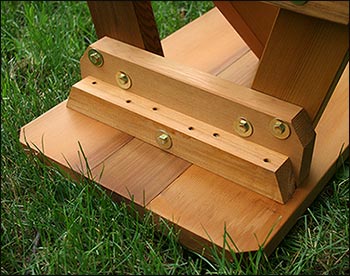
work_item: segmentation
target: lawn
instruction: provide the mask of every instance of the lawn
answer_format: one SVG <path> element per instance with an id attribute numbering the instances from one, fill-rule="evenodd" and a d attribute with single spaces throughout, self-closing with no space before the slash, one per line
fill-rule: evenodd
<path id="1" fill-rule="evenodd" d="M 86 2 L 2 2 L 1 7 L 1 204 L 1 274 L 205 274 L 349 274 L 349 161 L 340 160 L 337 172 L 319 196 L 301 217 L 277 249 L 268 258 L 260 251 L 244 259 L 238 257 L 231 263 L 218 257 L 210 261 L 201 256 L 182 247 L 178 242 L 178 233 L 164 222 L 159 231 L 155 229 L 150 212 L 142 216 L 123 204 L 114 202 L 106 192 L 87 180 L 75 182 L 64 177 L 57 168 L 46 166 L 33 156 L 25 154 L 18 140 L 20 127 L 26 124 L 67 98 L 70 87 L 80 79 L 79 60 L 87 46 L 97 40 Z M 212 2 L 164 1 L 152 2 L 161 38 L 165 37 L 212 7 Z"/>

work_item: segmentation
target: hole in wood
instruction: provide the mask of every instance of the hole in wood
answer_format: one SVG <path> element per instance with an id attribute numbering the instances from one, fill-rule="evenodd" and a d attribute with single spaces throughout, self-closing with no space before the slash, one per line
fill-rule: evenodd
<path id="1" fill-rule="evenodd" d="M 152 109 L 153 111 L 157 111 L 159 109 L 157 107 L 153 107 Z"/>
<path id="2" fill-rule="evenodd" d="M 217 138 L 218 136 L 219 138 L 219 134 L 217 133 L 213 133 L 213 136 Z"/>
<path id="3" fill-rule="evenodd" d="M 271 161 L 267 158 L 264 158 L 263 161 L 267 163 Z"/>
<path id="4" fill-rule="evenodd" d="M 126 103 L 131 103 L 131 100 L 126 100 Z"/>
<path id="5" fill-rule="evenodd" d="M 187 128 L 189 129 L 187 130 L 191 130 L 195 129 L 191 126 Z"/>
<path id="6" fill-rule="evenodd" d="M 93 81 L 92 84 L 97 84 L 97 82 L 95 81 Z"/>

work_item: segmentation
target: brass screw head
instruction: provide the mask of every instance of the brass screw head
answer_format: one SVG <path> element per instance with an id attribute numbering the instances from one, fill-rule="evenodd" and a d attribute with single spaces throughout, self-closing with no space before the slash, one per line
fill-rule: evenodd
<path id="1" fill-rule="evenodd" d="M 156 141 L 159 146 L 164 149 L 170 149 L 172 146 L 172 140 L 169 134 L 166 132 L 162 130 L 158 130 L 156 134 Z"/>
<path id="2" fill-rule="evenodd" d="M 125 73 L 121 71 L 119 71 L 116 75 L 116 80 L 119 87 L 123 89 L 128 89 L 130 88 L 132 83 L 130 77 Z"/>
<path id="3" fill-rule="evenodd" d="M 290 133 L 290 129 L 288 125 L 289 124 L 287 124 L 281 120 L 274 118 L 276 119 L 271 120 L 270 125 L 270 130 L 271 132 L 276 138 L 281 139 L 286 139 L 289 137 Z"/>
<path id="4" fill-rule="evenodd" d="M 251 136 L 253 132 L 253 128 L 251 123 L 246 119 L 242 117 L 239 117 L 234 123 L 234 129 L 236 132 L 238 134 L 243 137 L 247 137 Z"/>
<path id="5" fill-rule="evenodd" d="M 88 52 L 88 57 L 91 63 L 94 65 L 98 67 L 101 67 L 103 65 L 104 61 L 102 54 L 98 52 L 98 51 L 94 49 L 90 49 Z"/>

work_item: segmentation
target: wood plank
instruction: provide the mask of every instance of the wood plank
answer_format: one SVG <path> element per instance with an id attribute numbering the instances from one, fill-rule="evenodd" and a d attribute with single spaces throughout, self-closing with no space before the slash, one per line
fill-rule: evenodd
<path id="1" fill-rule="evenodd" d="M 92 118 L 112 126 L 155 146 L 159 146 L 156 140 L 156 134 L 158 130 L 163 130 L 171 135 L 172 145 L 167 151 L 229 179 L 283 203 L 289 199 L 295 189 L 295 180 L 293 175 L 291 162 L 288 157 L 221 130 L 161 105 L 157 104 L 157 110 L 153 110 L 155 105 L 152 101 L 129 93 L 121 89 L 91 77 L 87 77 L 73 86 L 69 98 L 67 106 Z"/>
<path id="2" fill-rule="evenodd" d="M 118 151 L 105 160 L 98 166 L 93 169 L 93 174 L 98 176 L 102 172 L 101 178 L 98 181 L 99 184 L 105 187 L 109 190 L 135 202 L 141 206 L 146 205 L 186 170 L 191 164 L 182 159 L 141 141 L 137 139 L 134 139 Z"/>
<path id="3" fill-rule="evenodd" d="M 165 57 L 178 63 L 218 76 L 235 83 L 250 88 L 253 82 L 258 65 L 259 59 L 255 56 L 236 31 L 217 8 L 213 8 L 212 10 L 186 25 L 161 41 L 163 48 Z"/>
<path id="4" fill-rule="evenodd" d="M 310 175 L 306 180 L 303 185 L 297 188 L 292 198 L 284 205 L 280 204 L 227 181 L 194 165 L 182 175 L 171 185 L 147 206 L 149 210 L 177 225 L 180 229 L 184 229 L 180 234 L 180 241 L 187 247 L 200 251 L 207 240 L 212 240 L 217 246 L 222 247 L 223 243 L 224 225 L 227 231 L 237 246 L 240 252 L 256 251 L 259 247 L 266 240 L 264 248 L 266 253 L 270 254 L 282 240 L 300 216 L 313 201 L 331 177 L 335 170 L 335 166 L 341 149 L 345 159 L 349 153 L 349 95 L 348 90 L 349 76 L 347 71 L 343 75 L 316 129 L 317 137 Z M 337 128 L 333 128 L 335 120 L 340 123 Z M 235 246 L 228 240 L 231 247 L 235 250 Z"/>
<path id="5" fill-rule="evenodd" d="M 296 5 L 290 2 L 293 1 L 262 1 L 276 6 L 281 8 L 290 10 L 299 13 L 319 18 L 346 25 L 349 24 L 349 1 L 308 1 L 303 5 Z"/>
<path id="6" fill-rule="evenodd" d="M 249 88 L 252 86 L 256 71 L 257 71 L 259 60 L 253 52 L 249 51 L 228 67 L 224 70 L 218 74 L 218 77 L 231 81 L 238 85 L 244 86 Z"/>
<path id="7" fill-rule="evenodd" d="M 117 151 L 131 140 L 132 136 L 107 126 L 99 122 L 95 122 L 76 111 L 66 109 L 66 100 L 55 107 L 21 128 L 20 137 L 20 141 L 25 147 L 27 143 L 34 150 L 41 151 L 51 160 L 62 165 L 68 169 L 71 167 L 78 172 L 86 172 L 86 164 L 83 155 L 87 158 L 90 169 L 92 169 L 101 163 L 107 157 Z M 97 138 L 96 133 L 104 133 Z M 82 154 L 79 144 L 79 142 L 84 152 Z"/>
<path id="8" fill-rule="evenodd" d="M 233 134 L 238 135 L 233 127 L 235 120 L 244 117 L 253 124 L 253 134 L 245 139 L 279 152 L 290 157 L 298 183 L 302 181 L 307 175 L 311 159 L 312 149 L 314 142 L 314 132 L 306 113 L 299 107 L 245 87 L 240 86 L 207 73 L 185 66 L 106 37 L 90 45 L 105 56 L 105 63 L 101 68 L 92 65 L 87 56 L 87 50 L 81 60 L 82 77 L 94 76 L 98 79 L 116 86 L 115 74 L 119 70 L 126 72 L 132 80 L 132 87 L 126 91 L 130 94 L 136 94 L 162 105 Z M 281 140 L 273 136 L 269 127 L 270 121 L 277 118 L 287 123 L 291 129 L 291 134 L 287 139 Z M 157 85 L 154 85 L 154 80 L 157 80 Z"/>
<path id="9" fill-rule="evenodd" d="M 151 1 L 87 1 L 97 35 L 100 38 L 106 36 L 117 39 L 124 42 L 154 53 L 159 55 L 163 55 L 162 47 L 160 42 L 159 35 L 152 8 Z"/>
<path id="10" fill-rule="evenodd" d="M 263 52 L 274 22 L 278 12 L 278 8 L 274 6 L 258 1 L 213 1 L 215 5 L 240 35 L 257 57 L 260 58 Z"/>
<path id="11" fill-rule="evenodd" d="M 267 46 L 258 68 L 252 88 L 267 94 L 298 105 L 303 107 L 307 112 L 316 125 L 315 119 L 320 117 L 319 113 L 323 104 L 325 99 L 329 99 L 330 88 L 339 68 L 340 68 L 347 53 L 349 45 L 348 38 L 348 27 L 343 25 L 299 14 L 285 10 L 281 10 L 277 18 Z"/>
<path id="12" fill-rule="evenodd" d="M 231 25 L 227 21 L 217 8 L 213 8 L 208 12 L 196 19 L 162 40 L 162 44 L 164 52 L 164 56 L 169 60 L 173 60 L 180 64 L 186 65 L 215 75 L 219 73 L 238 59 L 250 50 Z"/>

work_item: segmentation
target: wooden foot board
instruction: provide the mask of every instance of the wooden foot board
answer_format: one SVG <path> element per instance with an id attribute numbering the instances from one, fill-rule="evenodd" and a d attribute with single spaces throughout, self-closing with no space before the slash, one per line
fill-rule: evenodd
<path id="1" fill-rule="evenodd" d="M 180 241 L 187 247 L 201 252 L 202 248 L 213 242 L 219 247 L 223 246 L 224 226 L 240 252 L 256 251 L 263 242 L 265 251 L 270 254 L 322 189 L 334 172 L 335 166 L 340 154 L 347 156 L 349 143 L 348 130 L 348 67 L 347 67 L 316 129 L 316 138 L 309 176 L 295 191 L 287 203 L 282 204 L 250 190 L 234 182 L 173 155 L 167 152 L 67 107 L 66 100 L 21 129 L 20 140 L 25 147 L 27 143 L 34 151 L 37 147 L 51 160 L 67 169 L 80 173 L 87 171 L 81 160 L 80 144 L 88 161 L 94 180 L 105 188 L 126 199 L 132 198 L 136 204 L 173 223 L 180 229 Z M 180 30 L 162 42 L 166 58 L 177 60 L 175 50 L 179 53 L 178 57 L 194 67 L 248 86 L 252 83 L 257 61 L 242 41 L 217 10 L 212 11 L 186 26 L 186 30 Z M 235 50 L 219 52 L 217 59 L 205 62 L 205 52 L 202 59 L 195 58 L 185 51 L 188 41 L 196 38 L 198 27 L 209 36 L 222 32 L 231 34 L 221 36 L 220 45 L 233 45 Z M 238 63 L 242 69 L 235 75 Z M 333 122 L 343 122 L 335 128 Z M 176 42 L 177 48 L 170 48 Z M 182 36 L 188 36 L 187 40 Z"/>

